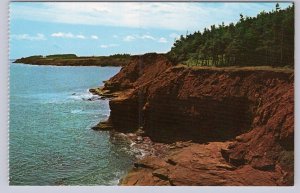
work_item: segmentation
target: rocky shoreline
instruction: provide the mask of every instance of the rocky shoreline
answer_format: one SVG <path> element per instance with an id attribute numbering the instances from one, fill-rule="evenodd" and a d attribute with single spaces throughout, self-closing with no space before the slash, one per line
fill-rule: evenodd
<path id="1" fill-rule="evenodd" d="M 161 54 L 146 54 L 136 58 L 122 68 L 120 72 L 105 83 L 103 88 L 90 90 L 93 94 L 97 94 L 104 98 L 111 98 L 109 103 L 111 111 L 109 119 L 105 122 L 100 123 L 92 129 L 99 130 L 111 130 L 125 133 L 133 138 L 134 143 L 140 148 L 147 147 L 149 153 L 135 163 L 133 169 L 121 181 L 120 185 L 282 185 L 293 185 L 294 167 L 294 74 L 292 69 L 259 68 L 255 67 L 241 68 L 230 67 L 226 68 L 191 68 L 174 64 Z"/>

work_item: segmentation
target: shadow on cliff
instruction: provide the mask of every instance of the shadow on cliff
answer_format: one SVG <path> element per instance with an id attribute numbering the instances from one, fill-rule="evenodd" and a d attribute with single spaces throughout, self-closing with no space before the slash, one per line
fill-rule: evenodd
<path id="1" fill-rule="evenodd" d="M 145 133 L 155 141 L 168 143 L 172 143 L 178 141 L 188 141 L 190 140 L 201 143 L 205 142 L 230 140 L 243 133 L 250 130 L 253 117 L 253 103 L 244 97 L 227 97 L 219 99 L 214 99 L 210 97 L 204 98 L 202 99 L 190 97 L 185 100 L 181 99 L 181 100 L 168 96 L 160 96 L 153 99 L 145 109 L 143 114 Z"/>

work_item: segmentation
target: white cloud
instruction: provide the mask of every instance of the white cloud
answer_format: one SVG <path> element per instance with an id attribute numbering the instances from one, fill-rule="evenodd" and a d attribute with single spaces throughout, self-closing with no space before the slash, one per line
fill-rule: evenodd
<path id="1" fill-rule="evenodd" d="M 113 35 L 113 38 L 118 38 L 120 36 L 116 35 Z"/>
<path id="2" fill-rule="evenodd" d="M 148 34 L 138 35 L 134 34 L 132 35 L 128 35 L 123 38 L 123 41 L 125 41 L 129 42 L 137 39 L 146 40 L 151 40 L 155 41 L 158 39 Z"/>
<path id="3" fill-rule="evenodd" d="M 165 39 L 167 38 L 162 37 L 160 38 L 159 38 L 158 42 L 162 43 L 166 43 L 169 42 Z"/>
<path id="4" fill-rule="evenodd" d="M 232 3 L 195 3 L 187 2 L 183 3 L 151 2 L 79 2 L 47 2 L 37 4 L 40 6 L 33 6 L 38 3 L 12 3 L 10 11 L 11 13 L 11 19 L 18 18 L 37 21 L 61 23 L 73 24 L 96 25 L 101 25 L 123 27 L 170 29 L 181 31 L 192 30 L 200 30 L 213 24 L 221 24 L 224 20 L 225 24 L 231 22 L 235 22 L 239 20 L 239 13 L 249 16 L 254 16 L 262 10 L 268 11 L 274 9 L 276 3 L 263 3 L 259 2 L 251 3 Z M 279 3 L 282 8 L 286 7 L 292 3 Z"/>
<path id="5" fill-rule="evenodd" d="M 138 38 L 143 39 L 147 39 L 154 40 L 156 39 L 152 36 L 148 35 L 141 35 L 143 36 L 138 36 Z"/>
<path id="6" fill-rule="evenodd" d="M 123 41 L 127 41 L 128 42 L 132 41 L 136 39 L 134 36 L 130 35 L 129 35 L 125 37 L 124 36 Z"/>
<path id="7" fill-rule="evenodd" d="M 81 39 L 85 39 L 86 37 L 82 35 L 76 35 L 76 38 Z"/>
<path id="8" fill-rule="evenodd" d="M 101 45 L 100 46 L 100 47 L 105 49 L 108 48 L 120 46 L 117 44 L 103 44 Z"/>
<path id="9" fill-rule="evenodd" d="M 56 33 L 52 33 L 51 35 L 52 37 L 65 38 L 75 38 L 75 37 L 72 33 L 68 33 L 58 32 Z"/>
<path id="10" fill-rule="evenodd" d="M 99 37 L 95 35 L 91 35 L 91 39 L 95 39 L 95 40 L 99 39 Z"/>
<path id="11" fill-rule="evenodd" d="M 68 32 L 67 33 L 61 32 L 55 32 L 57 33 L 52 33 L 51 36 L 57 38 L 65 38 L 80 39 L 86 39 L 86 36 L 79 34 L 78 35 Z M 93 39 L 95 38 L 92 38 L 92 35 L 91 38 Z"/>
<path id="12" fill-rule="evenodd" d="M 44 34 L 39 33 L 35 35 L 23 34 L 15 34 L 11 35 L 11 38 L 18 40 L 26 40 L 35 41 L 46 40 L 46 38 Z"/>
<path id="13" fill-rule="evenodd" d="M 172 33 L 168 36 L 171 38 L 175 39 L 179 39 L 180 35 L 176 33 Z"/>

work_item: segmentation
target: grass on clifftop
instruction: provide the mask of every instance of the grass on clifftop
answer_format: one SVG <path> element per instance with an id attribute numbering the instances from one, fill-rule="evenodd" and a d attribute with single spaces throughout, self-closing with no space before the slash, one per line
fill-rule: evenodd
<path id="1" fill-rule="evenodd" d="M 181 64 L 178 65 L 174 67 L 177 68 L 189 68 L 197 70 L 207 70 L 226 71 L 269 71 L 278 72 L 293 73 L 294 71 L 294 69 L 288 66 L 284 67 L 280 67 L 264 66 L 242 66 L 244 67 L 238 66 L 221 67 L 209 66 L 211 67 L 205 66 L 189 66 Z"/>

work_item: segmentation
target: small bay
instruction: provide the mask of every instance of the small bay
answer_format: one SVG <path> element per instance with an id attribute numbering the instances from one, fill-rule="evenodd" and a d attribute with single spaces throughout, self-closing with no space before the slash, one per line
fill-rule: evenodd
<path id="1" fill-rule="evenodd" d="M 108 79 L 119 71 L 121 67 L 62 67 L 27 65 L 10 63 L 10 103 L 9 142 L 9 167 L 10 185 L 117 185 L 119 180 L 130 168 L 134 159 L 127 141 L 115 140 L 106 132 L 96 131 L 89 129 L 100 121 L 108 118 L 110 110 L 107 100 L 88 100 L 93 97 L 88 91 L 89 88 L 97 87 L 103 85 L 103 81 Z"/>

